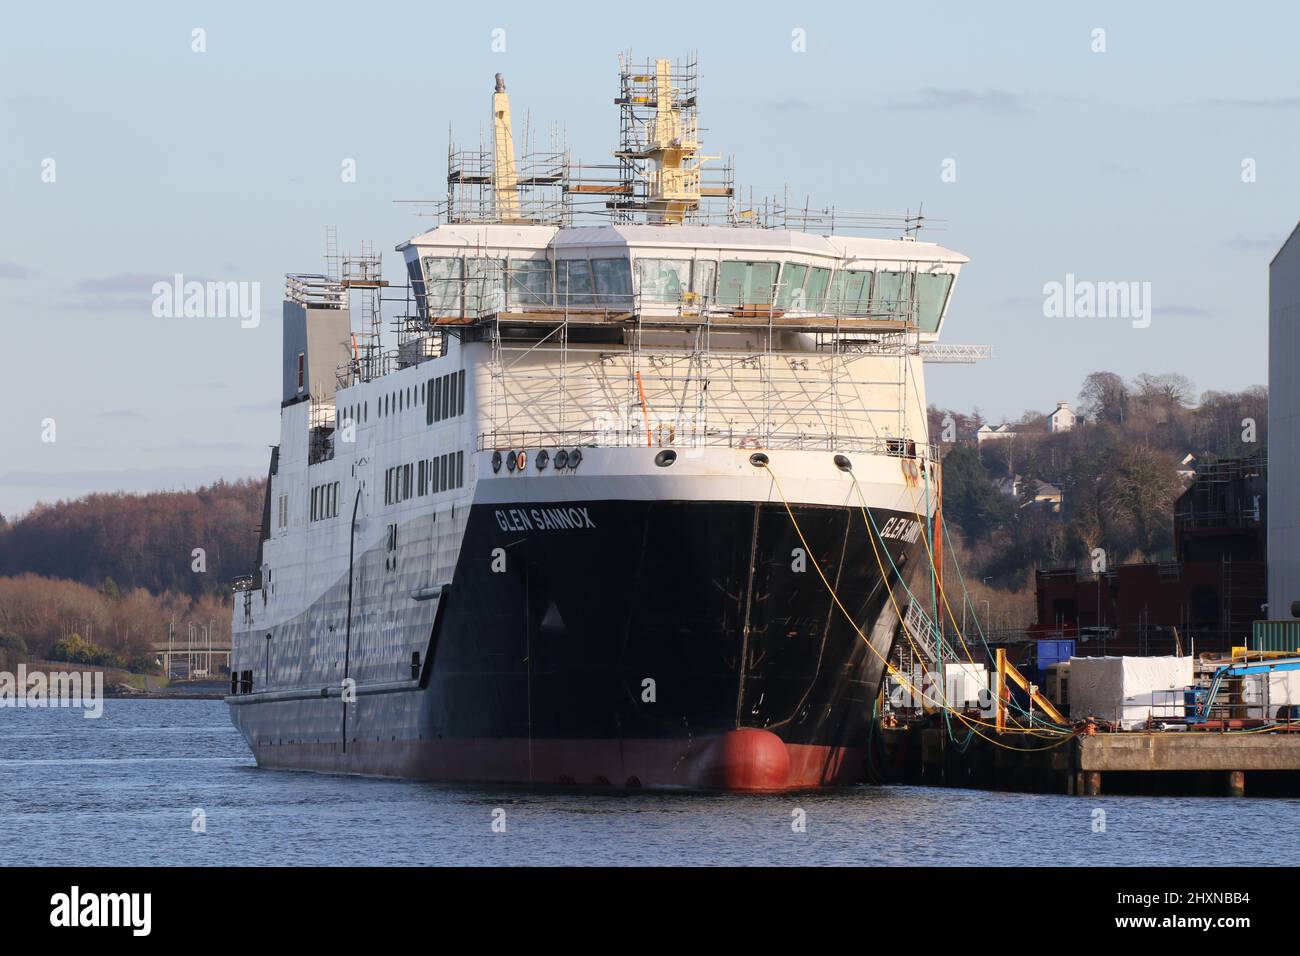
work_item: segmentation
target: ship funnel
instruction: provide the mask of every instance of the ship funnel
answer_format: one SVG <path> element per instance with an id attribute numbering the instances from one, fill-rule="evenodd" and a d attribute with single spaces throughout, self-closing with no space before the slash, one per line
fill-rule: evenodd
<path id="1" fill-rule="evenodd" d="M 496 220 L 500 222 L 511 222 L 520 220 L 519 198 L 509 98 L 505 90 L 504 76 L 498 72 L 495 76 L 495 91 L 493 95 L 494 151 L 494 164 L 492 177 Z"/>

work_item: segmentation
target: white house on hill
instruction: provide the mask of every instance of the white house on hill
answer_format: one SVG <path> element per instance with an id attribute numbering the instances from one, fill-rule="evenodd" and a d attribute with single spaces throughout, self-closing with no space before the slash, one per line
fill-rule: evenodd
<path id="1" fill-rule="evenodd" d="M 1073 428 L 1077 421 L 1077 415 L 1071 409 L 1068 402 L 1061 401 L 1057 403 L 1056 408 L 1048 417 L 1049 432 L 1054 433 L 1069 431 Z"/>

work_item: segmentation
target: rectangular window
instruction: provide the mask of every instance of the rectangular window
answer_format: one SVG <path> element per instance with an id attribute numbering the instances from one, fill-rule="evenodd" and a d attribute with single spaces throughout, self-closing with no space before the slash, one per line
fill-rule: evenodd
<path id="1" fill-rule="evenodd" d="M 715 281 L 717 270 L 717 263 L 710 260 L 695 260 L 692 281 L 692 290 L 696 295 L 701 305 L 706 306 L 713 301 Z"/>
<path id="2" fill-rule="evenodd" d="M 804 290 L 805 309 L 818 312 L 824 311 L 827 290 L 830 278 L 830 268 L 813 267 L 810 272 Z"/>
<path id="3" fill-rule="evenodd" d="M 521 259 L 511 259 L 508 263 L 509 282 L 508 287 L 509 307 L 525 311 L 531 308 L 551 306 L 553 296 L 551 263 L 544 259 L 531 260 Z"/>
<path id="4" fill-rule="evenodd" d="M 451 408 L 450 397 L 450 376 L 444 376 L 440 378 L 441 400 L 444 419 L 451 417 L 454 413 Z"/>
<path id="5" fill-rule="evenodd" d="M 464 487 L 464 482 L 463 451 L 456 452 L 456 487 Z"/>
<path id="6" fill-rule="evenodd" d="M 441 378 L 433 380 L 433 421 L 438 422 L 442 420 L 444 416 L 442 399 Z"/>
<path id="7" fill-rule="evenodd" d="M 868 270 L 842 270 L 836 273 L 831 288 L 829 311 L 839 315 L 861 316 L 868 314 L 871 294 L 872 272 Z"/>
<path id="8" fill-rule="evenodd" d="M 917 320 L 921 331 L 932 333 L 936 332 L 954 279 L 953 275 L 941 273 L 918 273 L 916 277 Z"/>
<path id="9" fill-rule="evenodd" d="M 425 496 L 427 492 L 427 479 L 426 462 L 422 460 L 418 463 L 417 484 L 417 494 L 420 496 Z"/>
<path id="10" fill-rule="evenodd" d="M 767 261 L 722 262 L 720 273 L 718 299 L 722 305 L 731 306 L 758 305 L 770 305 L 780 263 Z"/>
<path id="11" fill-rule="evenodd" d="M 803 309 L 803 289 L 808 270 L 807 264 L 786 263 L 781 274 L 779 291 L 777 297 L 777 307 L 783 309 Z"/>
<path id="12" fill-rule="evenodd" d="M 629 259 L 625 258 L 603 258 L 590 261 L 595 287 L 597 304 L 620 309 L 630 308 L 632 303 L 632 289 Z"/>
<path id="13" fill-rule="evenodd" d="M 409 499 L 412 495 L 412 488 L 413 470 L 411 464 L 406 464 L 403 468 L 403 500 Z"/>
<path id="14" fill-rule="evenodd" d="M 462 259 L 453 257 L 423 257 L 422 262 L 425 279 L 427 309 L 431 317 L 460 317 L 462 304 Z"/>
<path id="15" fill-rule="evenodd" d="M 590 306 L 594 304 L 593 286 L 589 264 L 586 259 L 567 259 L 557 261 L 557 304 L 565 308 Z"/>
<path id="16" fill-rule="evenodd" d="M 434 383 L 434 379 L 430 378 L 428 382 L 428 386 L 426 390 L 426 424 L 433 424 L 435 420 L 434 413 L 434 400 L 435 394 Z"/>
<path id="17" fill-rule="evenodd" d="M 466 280 L 465 285 L 465 302 L 467 314 L 474 316 L 490 315 L 502 311 L 505 306 L 505 260 L 475 257 L 465 259 Z"/>
<path id="18" fill-rule="evenodd" d="M 909 272 L 881 271 L 876 277 L 872 309 L 873 316 L 879 318 L 906 321 L 912 319 L 911 310 L 911 282 L 913 274 Z"/>
<path id="19" fill-rule="evenodd" d="M 642 303 L 651 305 L 660 304 L 676 305 L 684 301 L 686 293 L 690 291 L 691 271 L 691 259 L 656 259 L 638 258 L 637 263 L 637 272 L 639 293 Z"/>
<path id="20" fill-rule="evenodd" d="M 297 359 L 297 391 L 302 392 L 305 387 L 305 352 L 299 352 Z"/>
<path id="21" fill-rule="evenodd" d="M 457 386 L 458 397 L 457 402 L 457 414 L 463 414 L 465 410 L 465 387 L 466 375 L 465 370 L 461 369 L 457 374 L 458 385 Z"/>
<path id="22" fill-rule="evenodd" d="M 309 521 L 316 521 L 316 512 L 317 492 L 317 488 L 312 488 L 310 493 L 309 510 Z"/>

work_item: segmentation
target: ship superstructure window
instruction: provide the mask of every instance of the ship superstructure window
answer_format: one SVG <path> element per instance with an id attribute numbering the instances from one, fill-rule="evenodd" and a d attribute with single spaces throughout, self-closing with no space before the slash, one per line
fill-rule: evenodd
<path id="1" fill-rule="evenodd" d="M 297 391 L 302 392 L 305 387 L 305 352 L 299 352 L 297 358 Z"/>
<path id="2" fill-rule="evenodd" d="M 785 309 L 795 308 L 799 309 L 804 307 L 803 293 L 809 267 L 805 264 L 797 263 L 786 263 L 781 274 L 776 304 L 778 308 Z"/>
<path id="3" fill-rule="evenodd" d="M 338 516 L 338 505 L 339 483 L 338 481 L 315 486 L 311 489 L 310 504 L 310 521 L 317 521 Z"/>
<path id="4" fill-rule="evenodd" d="M 873 306 L 875 314 L 879 317 L 904 321 L 910 319 L 912 272 L 881 271 L 876 273 Z"/>
<path id="5" fill-rule="evenodd" d="M 471 315 L 484 315 L 499 312 L 505 307 L 505 260 L 500 259 L 475 257 L 465 259 L 465 303 L 467 313 Z"/>
<path id="6" fill-rule="evenodd" d="M 455 257 L 429 257 L 421 259 L 426 288 L 426 301 L 428 312 L 433 316 L 460 316 L 462 301 L 462 259 Z"/>
<path id="7" fill-rule="evenodd" d="M 464 487 L 464 454 L 462 450 L 435 457 L 426 463 L 427 485 L 428 493 L 435 494 Z"/>
<path id="8" fill-rule="evenodd" d="M 591 260 L 591 266 L 595 287 L 597 304 L 622 308 L 630 308 L 632 296 L 630 265 L 628 258 L 602 258 Z"/>
<path id="9" fill-rule="evenodd" d="M 413 259 L 407 261 L 406 265 L 413 295 L 419 311 L 423 314 L 426 308 L 425 291 L 425 286 L 419 262 Z"/>
<path id="10" fill-rule="evenodd" d="M 840 269 L 835 275 L 831 287 L 829 310 L 835 314 L 848 315 L 865 315 L 869 313 L 873 272 L 869 270 Z"/>
<path id="11" fill-rule="evenodd" d="M 552 306 L 553 296 L 552 270 L 550 262 L 544 259 L 510 259 L 508 263 L 509 283 L 509 307 L 524 310 L 534 307 Z"/>
<path id="12" fill-rule="evenodd" d="M 639 291 L 642 303 L 650 304 L 678 304 L 686 299 L 686 293 L 691 291 L 692 260 L 686 259 L 659 259 L 637 258 L 637 271 Z"/>
<path id="13" fill-rule="evenodd" d="M 586 259 L 563 259 L 556 262 L 557 280 L 557 305 L 564 307 L 575 307 L 590 306 L 594 304 L 594 297 L 590 266 Z"/>
<path id="14" fill-rule="evenodd" d="M 826 296 L 830 281 L 831 273 L 830 268 L 814 267 L 810 269 L 804 289 L 804 308 L 813 311 L 822 311 L 825 307 Z"/>
<path id="15" fill-rule="evenodd" d="M 289 497 L 286 493 L 278 496 L 277 517 L 277 526 L 281 529 L 288 527 L 289 503 Z"/>
<path id="16" fill-rule="evenodd" d="M 721 264 L 718 292 L 718 301 L 724 306 L 771 305 L 780 263 L 767 261 L 728 261 Z"/>
<path id="17" fill-rule="evenodd" d="M 433 424 L 464 413 L 465 404 L 465 370 L 458 370 L 429 380 L 426 401 L 426 424 Z"/>
<path id="18" fill-rule="evenodd" d="M 953 282 L 953 275 L 942 273 L 917 273 L 916 280 L 917 319 L 921 331 L 932 333 L 936 332 Z"/>

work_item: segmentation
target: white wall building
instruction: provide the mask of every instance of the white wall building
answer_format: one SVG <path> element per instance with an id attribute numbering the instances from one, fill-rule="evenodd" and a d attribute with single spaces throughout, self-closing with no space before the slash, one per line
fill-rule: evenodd
<path id="1" fill-rule="evenodd" d="M 1069 431 L 1073 428 L 1077 421 L 1077 414 L 1071 410 L 1068 402 L 1061 401 L 1056 404 L 1056 409 L 1048 417 L 1049 431 L 1053 433 Z"/>
<path id="2" fill-rule="evenodd" d="M 1296 227 L 1270 264 L 1269 299 L 1269 453 L 1267 528 L 1268 571 L 1268 617 L 1274 619 L 1290 618 L 1292 601 L 1300 601 L 1300 493 L 1295 482 L 1300 472 L 1300 318 L 1300 226 Z"/>

